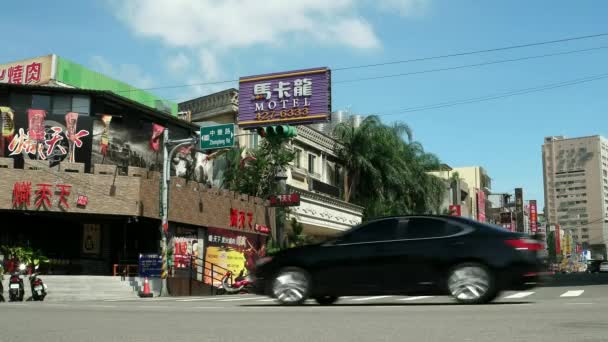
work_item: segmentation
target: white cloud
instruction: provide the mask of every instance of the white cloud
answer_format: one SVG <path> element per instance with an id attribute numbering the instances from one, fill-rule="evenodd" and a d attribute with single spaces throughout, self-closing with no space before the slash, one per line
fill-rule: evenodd
<path id="1" fill-rule="evenodd" d="M 205 46 L 211 49 L 248 47 L 260 44 L 267 44 L 302 35 L 323 41 L 336 37 L 331 42 L 355 48 L 377 48 L 380 44 L 379 40 L 370 24 L 357 16 L 357 0 L 267 0 L 263 2 L 256 0 L 226 0 L 222 1 L 208 0 L 130 0 L 115 3 L 117 16 L 141 36 L 162 39 L 167 45 L 196 48 Z M 357 41 L 353 38 L 345 39 L 348 34 L 356 34 L 363 35 L 361 41 Z M 350 32 L 346 31 L 336 32 L 334 25 L 340 26 L 345 30 L 354 29 Z"/>
<path id="2" fill-rule="evenodd" d="M 129 84 L 139 88 L 147 88 L 152 87 L 154 83 L 151 77 L 143 72 L 143 71 L 138 65 L 132 64 L 122 64 L 114 65 L 105 58 L 106 57 L 96 55 L 91 58 L 91 65 L 93 70 L 109 76 L 115 79 Z"/>
<path id="3" fill-rule="evenodd" d="M 167 67 L 170 72 L 176 73 L 180 73 L 188 69 L 190 65 L 190 60 L 183 52 L 179 52 L 177 55 L 171 56 L 169 58 L 167 62 Z"/>
<path id="4" fill-rule="evenodd" d="M 397 11 L 401 17 L 407 17 L 411 16 L 418 15 L 425 12 L 428 8 L 430 4 L 430 0 L 372 0 L 371 3 L 373 4 L 377 4 L 378 8 L 392 13 L 395 11 Z"/>
<path id="5" fill-rule="evenodd" d="M 299 44 L 314 44 L 336 48 L 347 48 L 359 50 L 372 50 L 380 48 L 382 44 L 371 23 L 360 15 L 371 11 L 384 11 L 392 15 L 405 16 L 419 12 L 429 0 L 221 0 L 106 0 L 111 3 L 116 16 L 138 36 L 162 41 L 167 47 L 182 50 L 167 62 L 167 68 L 174 72 L 181 71 L 188 78 L 196 79 L 196 83 L 217 81 L 226 76 L 221 70 L 229 51 L 233 55 L 243 48 L 260 48 L 279 45 L 290 48 Z M 226 85 L 192 87 L 194 91 L 211 91 L 216 88 L 223 89 Z M 187 55 L 198 56 L 190 61 Z"/>

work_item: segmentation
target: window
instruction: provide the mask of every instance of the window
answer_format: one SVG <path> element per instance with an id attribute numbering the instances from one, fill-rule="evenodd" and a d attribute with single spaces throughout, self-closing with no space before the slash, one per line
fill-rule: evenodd
<path id="1" fill-rule="evenodd" d="M 88 115 L 90 112 L 90 98 L 87 96 L 74 96 L 72 99 L 72 111 L 76 112 L 80 114 L 84 114 Z"/>
<path id="2" fill-rule="evenodd" d="M 57 115 L 64 115 L 69 112 L 72 111 L 72 100 L 70 96 L 54 96 L 53 98 L 52 109 L 52 114 Z"/>
<path id="3" fill-rule="evenodd" d="M 406 238 L 411 239 L 432 238 L 453 235 L 458 233 L 463 230 L 459 227 L 442 220 L 429 218 L 414 218 L 408 220 Z"/>
<path id="4" fill-rule="evenodd" d="M 399 231 L 400 227 L 398 219 L 392 218 L 390 219 L 385 219 L 371 222 L 344 235 L 339 241 L 340 244 L 356 243 L 380 241 L 395 240 L 400 236 Z"/>
<path id="5" fill-rule="evenodd" d="M 338 186 L 342 185 L 341 168 L 339 165 L 336 165 L 335 168 L 335 176 L 334 174 L 335 185 Z"/>
<path id="6" fill-rule="evenodd" d="M 251 148 L 256 148 L 259 144 L 259 135 L 254 133 L 250 135 L 250 139 L 249 143 Z"/>
<path id="7" fill-rule="evenodd" d="M 302 150 L 297 148 L 295 148 L 294 151 L 295 156 L 294 159 L 294 163 L 295 167 L 300 168 L 301 168 L 301 162 Z"/>
<path id="8" fill-rule="evenodd" d="M 309 154 L 308 157 L 308 171 L 311 173 L 315 173 L 316 156 L 312 154 Z"/>

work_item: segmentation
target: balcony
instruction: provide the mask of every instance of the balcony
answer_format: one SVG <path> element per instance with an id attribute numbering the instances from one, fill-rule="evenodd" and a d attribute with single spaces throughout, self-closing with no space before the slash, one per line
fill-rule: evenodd
<path id="1" fill-rule="evenodd" d="M 340 188 L 337 187 L 320 181 L 314 178 L 310 178 L 309 181 L 309 191 L 312 191 L 322 193 L 336 198 L 340 198 L 341 193 Z"/>

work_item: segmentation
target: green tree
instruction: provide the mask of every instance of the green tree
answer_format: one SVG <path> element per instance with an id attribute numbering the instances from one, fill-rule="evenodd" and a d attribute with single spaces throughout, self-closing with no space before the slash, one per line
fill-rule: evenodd
<path id="1" fill-rule="evenodd" d="M 257 148 L 249 150 L 242 149 L 235 149 L 225 154 L 226 159 L 228 164 L 222 180 L 223 187 L 230 190 L 258 197 L 265 198 L 276 191 L 276 186 L 275 175 L 281 171 L 286 169 L 291 161 L 293 161 L 295 154 L 282 144 L 270 143 L 263 139 L 261 143 Z"/>
<path id="2" fill-rule="evenodd" d="M 334 135 L 337 141 L 336 148 L 337 154 L 343 163 L 346 170 L 344 185 L 344 200 L 366 207 L 365 219 L 379 216 L 416 213 L 439 213 L 445 190 L 445 184 L 443 180 L 428 174 L 429 171 L 436 170 L 441 162 L 435 155 L 425 152 L 421 144 L 413 140 L 411 127 L 403 123 L 396 123 L 390 126 L 383 124 L 377 116 L 371 116 L 364 119 L 360 126 L 355 128 L 351 123 L 341 123 L 334 129 Z"/>
<path id="3" fill-rule="evenodd" d="M 304 228 L 302 224 L 298 222 L 296 218 L 292 217 L 290 221 L 291 231 L 287 234 L 288 242 L 288 247 L 293 247 L 302 246 L 311 243 L 310 237 L 303 233 Z"/>

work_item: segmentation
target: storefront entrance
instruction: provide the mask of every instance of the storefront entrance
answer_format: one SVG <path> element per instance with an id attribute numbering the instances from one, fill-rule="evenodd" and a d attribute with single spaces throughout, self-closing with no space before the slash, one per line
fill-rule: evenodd
<path id="1" fill-rule="evenodd" d="M 157 252 L 159 236 L 157 223 L 153 220 L 143 220 L 125 217 L 67 214 L 43 212 L 33 212 L 5 211 L 0 213 L 0 218 L 2 225 L 0 232 L 0 246 L 21 247 L 36 250 L 50 259 L 49 263 L 41 264 L 40 270 L 43 274 L 66 275 L 111 275 L 115 264 L 124 264 L 137 263 L 139 253 Z M 3 256 L 6 261 L 9 256 Z"/>

